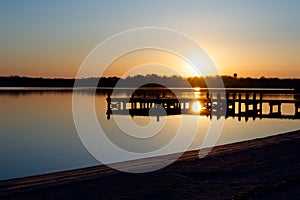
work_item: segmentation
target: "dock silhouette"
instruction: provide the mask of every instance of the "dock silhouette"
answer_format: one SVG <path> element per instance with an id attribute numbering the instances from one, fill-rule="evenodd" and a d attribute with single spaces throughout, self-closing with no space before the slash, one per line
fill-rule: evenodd
<path id="1" fill-rule="evenodd" d="M 282 94 L 290 94 L 294 95 L 294 99 L 278 99 L 268 98 L 268 94 L 273 94 L 275 90 L 229 90 L 224 91 L 216 90 L 201 90 L 202 96 L 193 98 L 178 98 L 175 96 L 166 96 L 164 92 L 158 90 L 149 94 L 147 94 L 142 91 L 138 93 L 134 93 L 129 97 L 111 97 L 111 93 L 107 94 L 107 110 L 106 114 L 108 119 L 110 119 L 111 115 L 130 115 L 131 117 L 138 116 L 156 116 L 159 122 L 159 117 L 169 115 L 197 115 L 211 117 L 216 116 L 218 120 L 222 117 L 229 118 L 229 117 L 238 118 L 239 122 L 243 118 L 247 121 L 252 117 L 254 121 L 257 118 L 262 119 L 266 118 L 279 119 L 300 119 L 300 95 L 293 92 L 293 90 L 276 90 L 276 95 L 279 91 Z M 287 114 L 282 111 L 282 106 L 286 104 L 293 105 L 294 107 L 294 114 Z M 194 105 L 198 106 L 198 109 L 194 109 Z M 264 109 L 268 109 L 267 114 Z"/>

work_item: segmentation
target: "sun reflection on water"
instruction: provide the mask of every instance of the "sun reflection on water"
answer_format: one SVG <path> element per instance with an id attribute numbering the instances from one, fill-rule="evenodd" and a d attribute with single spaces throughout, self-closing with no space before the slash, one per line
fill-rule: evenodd
<path id="1" fill-rule="evenodd" d="M 202 107 L 199 101 L 195 101 L 192 105 L 192 108 L 193 112 L 200 112 L 202 109 Z"/>

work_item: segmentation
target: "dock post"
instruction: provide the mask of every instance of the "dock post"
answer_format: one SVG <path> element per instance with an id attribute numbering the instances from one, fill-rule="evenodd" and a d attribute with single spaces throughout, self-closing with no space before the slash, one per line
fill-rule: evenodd
<path id="1" fill-rule="evenodd" d="M 241 113 L 242 115 L 241 111 L 241 107 L 242 101 L 241 103 L 242 97 L 241 93 L 239 93 L 238 98 L 239 98 L 238 103 L 238 120 L 241 121 Z"/>
<path id="2" fill-rule="evenodd" d="M 273 113 L 273 104 L 269 103 L 270 109 L 270 115 L 274 114 Z"/>
<path id="3" fill-rule="evenodd" d="M 256 93 L 253 93 L 253 120 L 255 120 L 257 115 L 258 115 L 258 104 L 256 98 Z"/>
<path id="4" fill-rule="evenodd" d="M 249 108 L 249 93 L 247 93 L 246 96 L 245 106 L 246 108 L 245 107 L 246 114 L 248 114 Z"/>
<path id="5" fill-rule="evenodd" d="M 253 96 L 253 109 L 255 113 L 256 116 L 257 114 L 257 104 L 256 97 L 256 93 L 254 93 Z"/>
<path id="6" fill-rule="evenodd" d="M 106 97 L 107 103 L 107 107 L 109 110 L 111 103 L 111 97 L 110 93 L 107 93 L 107 99 Z"/>
<path id="7" fill-rule="evenodd" d="M 277 104 L 277 113 L 275 114 L 281 115 L 281 103 L 279 101 Z"/>
<path id="8" fill-rule="evenodd" d="M 108 93 L 107 94 L 107 99 L 106 97 L 107 105 L 107 110 L 106 115 L 107 113 L 107 118 L 109 121 L 110 117 L 111 113 L 112 115 L 111 104 L 111 96 L 110 95 L 112 94 Z"/>
<path id="9" fill-rule="evenodd" d="M 263 102 L 262 104 L 263 96 L 261 92 L 260 94 L 260 105 L 259 109 L 261 118 L 262 118 L 263 110 Z"/>
<path id="10" fill-rule="evenodd" d="M 278 106 L 278 114 L 281 115 L 281 103 L 279 103 Z"/>
<path id="11" fill-rule="evenodd" d="M 236 100 L 235 102 L 236 98 L 236 94 L 234 93 L 232 93 L 232 98 L 233 102 L 232 107 L 233 111 L 233 115 L 235 115 L 236 111 Z"/>

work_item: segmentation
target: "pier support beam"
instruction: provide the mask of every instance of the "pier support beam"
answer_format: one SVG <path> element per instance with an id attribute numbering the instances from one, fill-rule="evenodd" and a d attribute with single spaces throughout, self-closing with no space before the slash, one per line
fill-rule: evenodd
<path id="1" fill-rule="evenodd" d="M 300 114 L 300 103 L 295 103 L 295 116 L 299 116 Z"/>
<path id="2" fill-rule="evenodd" d="M 106 115 L 107 113 L 107 118 L 109 121 L 110 117 L 111 113 L 112 115 L 111 104 L 111 97 L 109 92 L 107 95 L 106 102 L 107 100 L 107 110 Z"/>

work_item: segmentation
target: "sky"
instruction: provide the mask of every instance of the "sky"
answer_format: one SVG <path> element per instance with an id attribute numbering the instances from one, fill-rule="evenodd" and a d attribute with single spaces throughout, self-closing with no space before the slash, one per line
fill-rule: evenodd
<path id="1" fill-rule="evenodd" d="M 231 75 L 236 72 L 240 77 L 261 77 L 300 78 L 300 1 L 296 0 L 166 0 L 139 1 L 129 0 L 118 1 L 114 0 L 103 1 L 89 0 L 85 1 L 71 0 L 0 0 L 0 76 L 13 75 L 40 77 L 62 77 L 66 78 L 75 77 L 80 66 L 91 50 L 101 42 L 115 34 L 129 29 L 145 27 L 159 27 L 172 29 L 183 33 L 192 38 L 205 49 L 207 53 L 214 61 L 221 75 Z M 108 76 L 121 76 L 128 70 L 138 64 L 154 63 L 160 62 L 177 70 L 184 69 L 185 64 L 167 53 L 155 52 L 148 51 L 124 56 L 112 64 L 106 74 Z M 182 75 L 194 75 L 190 70 L 184 70 Z M 151 68 L 144 73 L 152 73 Z"/>

